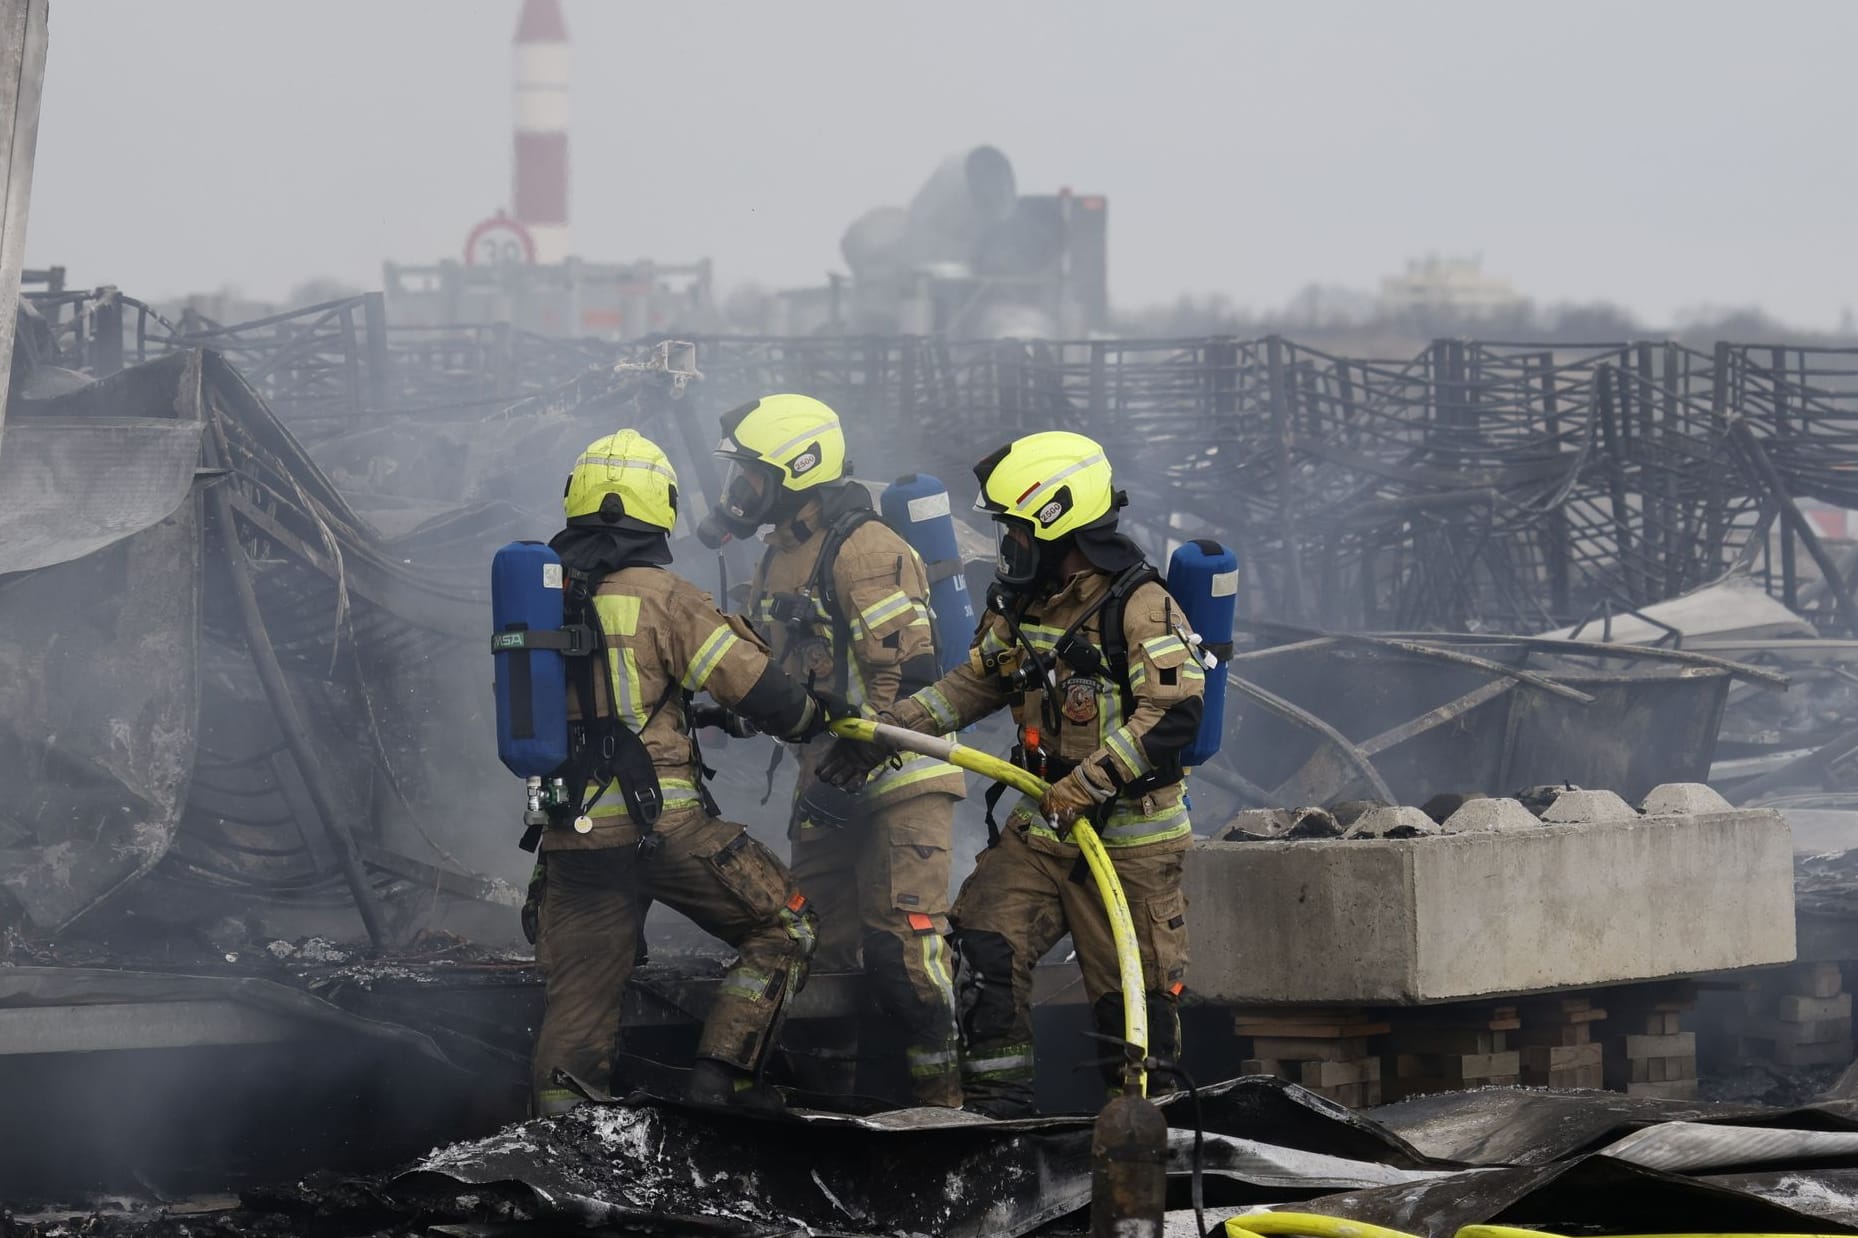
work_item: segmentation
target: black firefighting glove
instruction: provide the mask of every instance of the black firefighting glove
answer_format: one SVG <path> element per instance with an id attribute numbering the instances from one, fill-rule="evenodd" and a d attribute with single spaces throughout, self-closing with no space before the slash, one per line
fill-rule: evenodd
<path id="1" fill-rule="evenodd" d="M 804 743 L 826 732 L 831 722 L 840 718 L 855 718 L 861 716 L 858 710 L 842 697 L 832 692 L 809 686 L 807 690 L 811 705 L 807 718 L 800 731 L 788 737 L 790 741 Z"/>
<path id="2" fill-rule="evenodd" d="M 822 760 L 816 772 L 818 780 L 845 791 L 854 792 L 861 788 L 873 769 L 896 756 L 900 750 L 895 744 L 879 735 L 870 741 L 839 738 Z M 879 711 L 873 719 L 880 723 L 896 725 L 896 717 L 887 711 Z"/>
<path id="3" fill-rule="evenodd" d="M 689 720 L 692 729 L 705 728 L 716 728 L 735 738 L 746 739 L 760 734 L 758 728 L 747 719 L 718 705 L 695 705 L 690 709 Z"/>

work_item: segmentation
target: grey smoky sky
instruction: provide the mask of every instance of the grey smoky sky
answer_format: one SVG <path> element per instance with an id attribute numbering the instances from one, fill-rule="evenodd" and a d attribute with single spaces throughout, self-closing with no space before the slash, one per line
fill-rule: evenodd
<path id="1" fill-rule="evenodd" d="M 1858 298 L 1853 250 L 1858 4 L 1747 2 L 1182 3 L 1021 0 L 643 3 L 565 0 L 575 59 L 572 199 L 577 252 L 599 260 L 713 258 L 721 284 L 803 285 L 837 267 L 840 231 L 867 206 L 905 202 L 939 157 L 977 141 L 1000 145 L 1030 192 L 1068 186 L 1110 195 L 1112 297 L 1125 308 L 1216 292 L 1253 307 L 1277 306 L 1310 281 L 1367 287 L 1414 255 L 1473 253 L 1538 301 L 1614 299 L 1656 323 L 1692 305 L 1759 305 L 1791 324 L 1828 327 Z M 511 0 L 54 0 L 28 259 L 153 298 L 228 286 L 271 299 L 312 276 L 377 287 L 382 258 L 418 262 L 458 253 L 469 224 L 509 200 Z"/>

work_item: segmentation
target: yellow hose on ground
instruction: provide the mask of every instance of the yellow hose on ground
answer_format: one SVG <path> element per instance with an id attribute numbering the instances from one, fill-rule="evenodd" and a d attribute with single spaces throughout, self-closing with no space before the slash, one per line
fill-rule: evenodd
<path id="1" fill-rule="evenodd" d="M 1137 939 L 1127 900 L 1110 858 L 1094 828 L 1080 818 L 1070 827 L 1104 904 L 1117 957 L 1125 1018 L 1124 1039 L 1147 1056 L 1148 1040 L 1146 994 Z M 940 736 L 928 735 L 865 719 L 844 718 L 830 724 L 832 733 L 843 738 L 869 742 L 880 738 L 904 750 L 939 759 L 1007 785 L 1037 800 L 1046 793 L 1049 785 L 1035 775 L 1000 758 Z M 1146 1095 L 1146 1073 L 1138 1065 L 1134 1073 L 1139 1094 Z"/>
<path id="2" fill-rule="evenodd" d="M 1311 1238 L 1420 1238 L 1405 1232 L 1356 1221 L 1314 1214 L 1289 1212 L 1250 1213 L 1230 1218 L 1225 1222 L 1226 1238 L 1254 1238 L 1261 1235 L 1307 1235 Z"/>
<path id="3" fill-rule="evenodd" d="M 1563 1236 L 1544 1231 L 1497 1225 L 1472 1225 L 1459 1228 L 1454 1238 L 1563 1238 Z M 1829 1235 L 1787 1234 L 1673 1234 L 1659 1235 L 1621 1235 L 1614 1238 L 1833 1238 Z"/>
<path id="4" fill-rule="evenodd" d="M 1302 1235 L 1311 1238 L 1422 1238 L 1418 1235 L 1356 1221 L 1310 1213 L 1270 1212 L 1231 1217 L 1225 1223 L 1226 1238 L 1257 1238 L 1261 1236 Z M 1470 1225 L 1457 1230 L 1453 1238 L 1561 1238 L 1565 1236 L 1547 1231 L 1508 1226 Z M 1711 1234 L 1620 1235 L 1612 1238 L 1833 1238 L 1829 1235 L 1720 1233 Z"/>

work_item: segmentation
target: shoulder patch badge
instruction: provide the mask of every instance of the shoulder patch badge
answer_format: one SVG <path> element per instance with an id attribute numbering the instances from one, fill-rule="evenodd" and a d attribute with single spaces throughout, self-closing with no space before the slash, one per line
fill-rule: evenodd
<path id="1" fill-rule="evenodd" d="M 1096 720 L 1099 712 L 1098 698 L 1102 687 L 1096 679 L 1082 676 L 1075 676 L 1061 682 L 1059 689 L 1062 695 L 1061 709 L 1065 719 L 1077 724 L 1084 724 Z"/>

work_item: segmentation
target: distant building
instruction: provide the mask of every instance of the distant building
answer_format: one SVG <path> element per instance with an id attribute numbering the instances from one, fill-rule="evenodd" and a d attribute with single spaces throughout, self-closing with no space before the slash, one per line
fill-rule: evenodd
<path id="1" fill-rule="evenodd" d="M 1405 272 L 1382 278 L 1378 303 L 1383 317 L 1448 318 L 1454 320 L 1473 320 L 1493 318 L 1525 309 L 1528 301 L 1506 280 L 1483 272 L 1481 258 L 1447 258 L 1434 255 L 1408 261 Z"/>
<path id="2" fill-rule="evenodd" d="M 642 262 L 627 264 L 592 263 L 570 258 L 560 263 L 542 264 L 518 260 L 485 263 L 450 260 L 430 265 L 384 264 L 383 279 L 390 321 L 398 326 L 507 323 L 538 334 L 567 338 L 594 337 L 625 341 L 667 332 L 711 331 L 716 327 L 709 261 L 677 265 Z"/>

